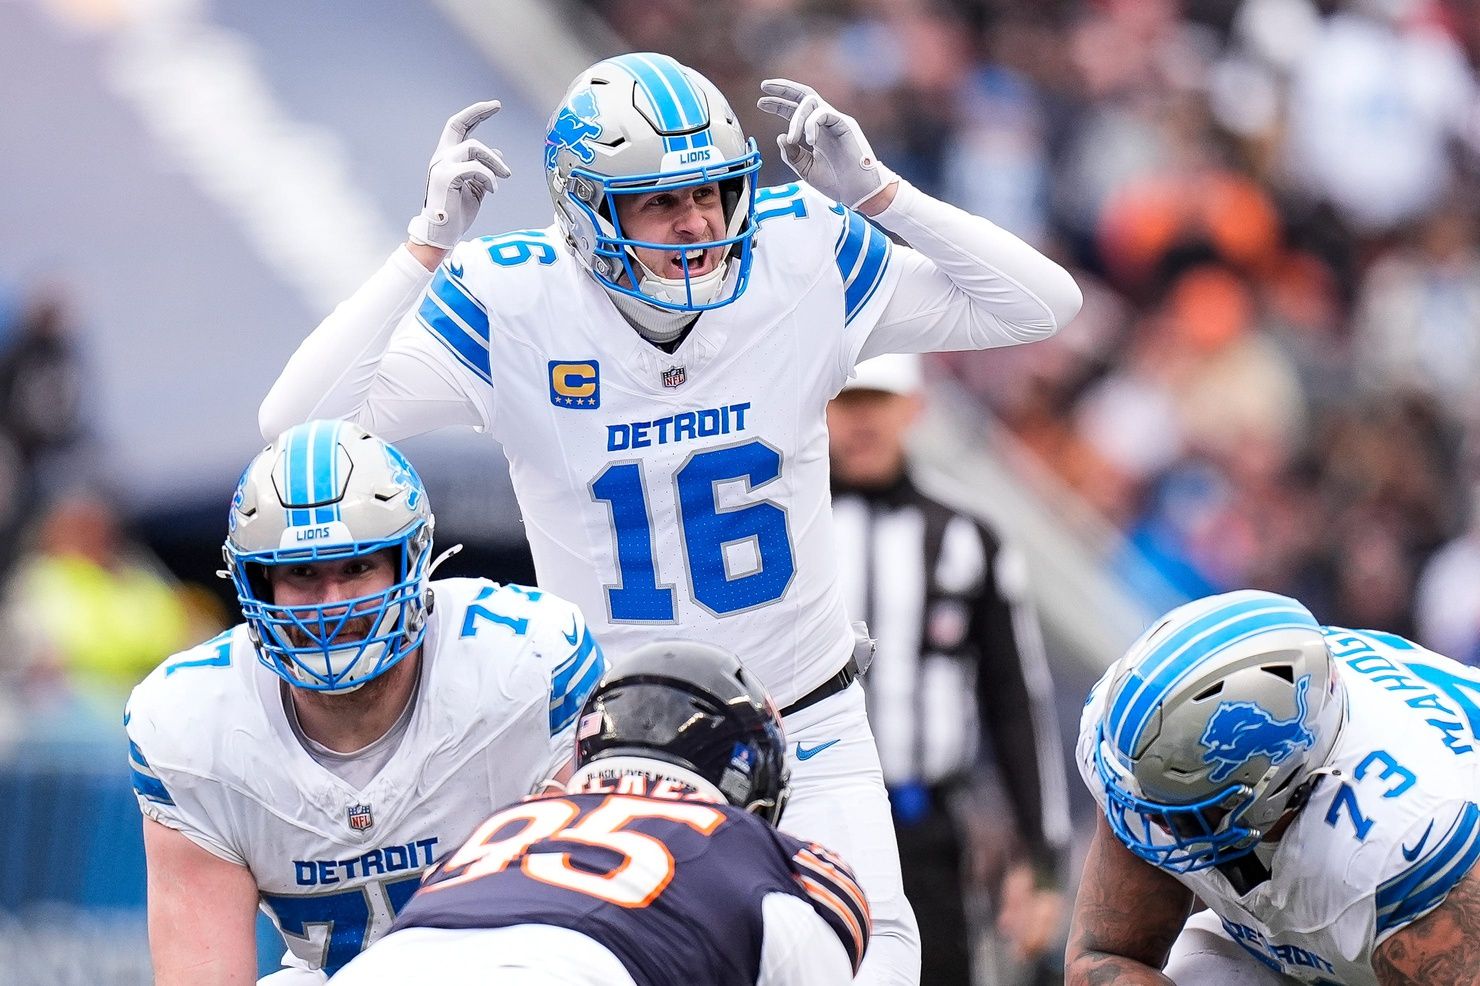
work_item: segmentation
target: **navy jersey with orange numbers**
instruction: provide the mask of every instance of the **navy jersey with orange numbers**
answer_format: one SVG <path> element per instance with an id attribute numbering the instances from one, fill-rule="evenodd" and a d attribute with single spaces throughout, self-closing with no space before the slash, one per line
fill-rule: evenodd
<path id="1" fill-rule="evenodd" d="M 579 794 L 529 799 L 495 814 L 458 850 L 440 861 L 399 915 L 394 928 L 492 928 L 534 923 L 569 928 L 596 940 L 617 956 L 640 986 L 752 986 L 758 978 L 764 932 L 762 902 L 771 893 L 806 899 L 839 935 L 856 971 L 868 941 L 869 917 L 865 898 L 846 865 L 822 848 L 787 836 L 757 817 L 730 806 L 697 800 L 614 794 Z"/>

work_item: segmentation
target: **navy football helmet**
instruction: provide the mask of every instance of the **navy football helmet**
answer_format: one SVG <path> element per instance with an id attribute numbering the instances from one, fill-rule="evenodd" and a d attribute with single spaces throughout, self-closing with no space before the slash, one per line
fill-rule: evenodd
<path id="1" fill-rule="evenodd" d="M 650 643 L 613 662 L 586 700 L 579 721 L 576 760 L 577 770 L 602 761 L 632 758 L 661 761 L 714 787 L 732 805 L 754 813 L 776 825 L 786 803 L 789 776 L 785 763 L 785 740 L 779 714 L 766 692 L 733 654 L 716 647 L 691 641 L 675 640 Z"/>

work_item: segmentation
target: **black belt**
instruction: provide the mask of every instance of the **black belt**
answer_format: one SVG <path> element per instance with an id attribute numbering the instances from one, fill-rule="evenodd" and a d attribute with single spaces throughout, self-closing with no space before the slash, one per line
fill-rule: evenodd
<path id="1" fill-rule="evenodd" d="M 792 714 L 803 710 L 849 687 L 859 676 L 860 672 L 856 658 L 851 656 L 840 671 L 788 706 L 780 710 L 780 715 L 784 718 Z"/>

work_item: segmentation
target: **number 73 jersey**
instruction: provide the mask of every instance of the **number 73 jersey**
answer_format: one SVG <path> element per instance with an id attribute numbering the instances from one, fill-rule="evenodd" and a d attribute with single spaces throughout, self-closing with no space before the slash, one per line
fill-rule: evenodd
<path id="1" fill-rule="evenodd" d="M 541 584 L 580 605 L 610 656 L 676 628 L 737 652 L 783 707 L 836 672 L 852 650 L 852 636 L 836 579 L 829 494 L 826 404 L 846 379 L 893 283 L 892 245 L 883 231 L 802 185 L 759 191 L 755 210 L 762 229 L 747 291 L 732 305 L 703 313 L 675 353 L 667 354 L 640 337 L 549 228 L 461 243 L 434 277 L 416 310 L 400 325 L 392 348 L 434 368 L 504 446 Z"/>
<path id="2" fill-rule="evenodd" d="M 1388 633 L 1327 627 L 1322 629 L 1349 698 L 1348 716 L 1321 778 L 1303 809 L 1281 838 L 1269 864 L 1271 877 L 1242 896 L 1216 868 L 1174 876 L 1197 894 L 1221 920 L 1223 930 L 1259 962 L 1297 981 L 1332 986 L 1377 986 L 1372 954 L 1388 937 L 1433 910 L 1480 856 L 1480 673 Z M 1082 720 L 1078 757 L 1081 773 L 1103 809 L 1105 795 L 1092 762 L 1095 726 L 1103 712 L 1104 683 L 1114 672 L 1114 666 L 1092 693 Z"/>

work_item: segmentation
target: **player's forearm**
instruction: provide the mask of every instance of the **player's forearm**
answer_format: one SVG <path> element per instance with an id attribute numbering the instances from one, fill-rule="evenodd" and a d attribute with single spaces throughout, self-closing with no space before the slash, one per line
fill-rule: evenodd
<path id="1" fill-rule="evenodd" d="M 1033 341 L 1053 334 L 1079 311 L 1083 296 L 1068 271 L 1013 234 L 988 221 L 925 194 L 901 181 L 890 207 L 879 213 L 876 220 L 933 262 L 958 290 L 989 313 L 1013 338 L 1002 340 L 981 340 L 986 344 Z"/>
<path id="2" fill-rule="evenodd" d="M 1098 952 L 1074 954 L 1072 948 L 1066 963 L 1065 986 L 1176 986 L 1173 982 L 1158 970 L 1136 960 L 1121 956 Z"/>
<path id="3" fill-rule="evenodd" d="M 364 406 L 395 327 L 418 300 L 432 274 L 403 246 L 348 299 L 339 305 L 299 346 L 259 408 L 259 426 L 264 438 L 270 441 L 287 428 L 315 417 L 354 418 Z"/>
<path id="4" fill-rule="evenodd" d="M 1480 981 L 1480 870 L 1472 868 L 1447 895 L 1438 908 L 1389 937 L 1373 954 L 1373 967 L 1379 986 L 1473 986 Z"/>

